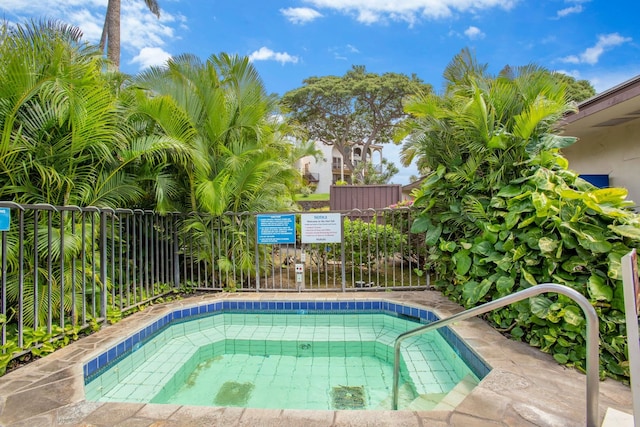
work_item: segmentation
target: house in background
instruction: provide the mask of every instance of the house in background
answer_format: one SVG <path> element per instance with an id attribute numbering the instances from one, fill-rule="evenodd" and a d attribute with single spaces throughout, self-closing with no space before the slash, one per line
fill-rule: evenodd
<path id="1" fill-rule="evenodd" d="M 579 104 L 577 113 L 569 114 L 563 121 L 563 135 L 575 136 L 580 139 L 573 145 L 562 150 L 563 155 L 569 160 L 569 168 L 579 173 L 583 178 L 600 187 L 623 187 L 629 191 L 628 200 L 634 201 L 637 211 L 640 204 L 640 75 L 603 92 Z"/>
<path id="2" fill-rule="evenodd" d="M 302 173 L 304 179 L 307 184 L 316 186 L 315 193 L 330 193 L 330 187 L 338 181 L 344 181 L 350 184 L 352 183 L 352 172 L 346 166 L 343 156 L 335 146 L 316 142 L 316 148 L 322 152 L 322 158 L 317 160 L 311 156 L 307 156 L 300 159 L 296 165 Z M 371 162 L 374 166 L 382 164 L 382 145 L 370 145 L 367 153 L 363 153 L 364 149 L 363 144 L 355 144 L 349 153 L 352 163 L 356 165 L 366 157 L 367 162 Z"/>

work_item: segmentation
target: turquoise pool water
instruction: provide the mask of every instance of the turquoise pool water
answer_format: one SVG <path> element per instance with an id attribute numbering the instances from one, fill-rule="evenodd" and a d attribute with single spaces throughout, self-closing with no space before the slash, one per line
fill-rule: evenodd
<path id="1" fill-rule="evenodd" d="M 269 408 L 319 409 L 389 409 L 393 371 L 393 343 L 399 334 L 421 324 L 406 316 L 371 307 L 368 311 L 364 308 L 329 314 L 324 310 L 292 308 L 286 313 L 235 312 L 215 311 L 211 314 L 189 311 L 192 320 L 177 323 L 165 322 L 146 337 L 130 337 L 109 351 L 85 364 L 85 388 L 87 400 Z M 452 348 L 443 334 L 436 332 L 408 339 L 403 345 L 401 365 L 401 409 L 417 399 L 433 408 L 462 381 L 474 383 L 488 372 L 488 367 L 475 359 L 475 373 L 463 359 L 475 355 L 467 349 Z M 110 358 L 114 359 L 99 368 L 91 368 Z M 127 344 L 132 345 L 129 351 L 125 351 Z"/>

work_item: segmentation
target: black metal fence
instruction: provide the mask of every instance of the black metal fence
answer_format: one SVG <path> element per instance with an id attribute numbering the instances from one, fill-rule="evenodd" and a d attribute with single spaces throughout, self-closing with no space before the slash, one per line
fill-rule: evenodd
<path id="1" fill-rule="evenodd" d="M 0 302 L 1 346 L 7 343 L 7 334 L 16 337 L 19 348 L 28 347 L 32 341 L 25 339 L 25 330 L 44 330 L 48 337 L 57 330 L 86 327 L 103 322 L 182 287 L 198 290 L 225 291 L 346 291 L 398 289 L 423 289 L 429 285 L 424 239 L 409 232 L 414 213 L 409 208 L 356 210 L 340 213 L 341 243 L 300 244 L 300 221 L 302 213 L 295 213 L 296 240 L 285 244 L 261 244 L 257 236 L 256 213 L 227 213 L 218 217 L 198 213 L 184 214 L 179 213 L 159 214 L 152 211 L 69 206 L 21 205 L 11 202 L 0 202 L 1 251 Z"/>

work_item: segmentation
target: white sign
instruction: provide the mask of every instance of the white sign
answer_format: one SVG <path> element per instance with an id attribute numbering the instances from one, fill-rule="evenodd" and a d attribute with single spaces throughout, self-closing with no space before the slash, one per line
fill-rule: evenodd
<path id="1" fill-rule="evenodd" d="M 342 239 L 341 226 L 341 213 L 315 213 L 311 214 L 301 214 L 301 239 L 302 243 L 341 243 Z"/>

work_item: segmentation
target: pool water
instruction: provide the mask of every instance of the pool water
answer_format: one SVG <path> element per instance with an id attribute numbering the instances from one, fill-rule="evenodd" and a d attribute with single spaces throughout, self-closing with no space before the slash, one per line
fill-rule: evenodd
<path id="1" fill-rule="evenodd" d="M 259 408 L 322 409 L 369 409 L 378 407 L 388 396 L 393 373 L 390 365 L 373 356 L 329 357 L 263 356 L 243 354 L 232 354 L 213 358 L 199 364 L 181 388 L 167 392 L 166 397 L 161 395 L 153 399 L 151 403 L 163 403 L 211 406 L 237 406 Z"/>
<path id="2" fill-rule="evenodd" d="M 393 377 L 393 344 L 399 334 L 419 326 L 419 322 L 383 313 L 310 313 L 300 310 L 294 313 L 220 313 L 201 316 L 166 327 L 100 372 L 85 379 L 86 400 L 264 408 L 301 409 L 390 409 Z M 400 410 L 407 407 L 416 409 L 416 401 L 422 402 L 417 409 L 432 409 L 460 384 L 474 385 L 479 379 L 438 331 L 406 339 L 401 352 Z"/>

